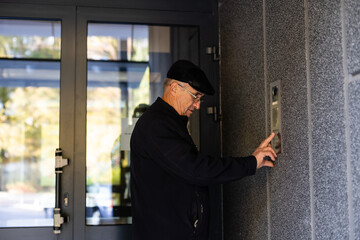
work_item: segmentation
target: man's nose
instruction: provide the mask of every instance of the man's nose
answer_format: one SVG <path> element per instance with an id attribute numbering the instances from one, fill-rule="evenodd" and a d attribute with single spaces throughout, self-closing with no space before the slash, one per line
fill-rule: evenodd
<path id="1" fill-rule="evenodd" d="M 200 109 L 200 106 L 201 102 L 199 101 L 195 102 L 194 103 L 193 105 L 194 105 L 196 109 Z"/>

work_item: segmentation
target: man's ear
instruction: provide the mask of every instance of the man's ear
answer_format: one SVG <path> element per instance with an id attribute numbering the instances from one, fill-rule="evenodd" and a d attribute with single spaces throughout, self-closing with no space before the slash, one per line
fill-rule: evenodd
<path id="1" fill-rule="evenodd" d="M 172 82 L 170 85 L 170 91 L 171 95 L 175 96 L 177 92 L 178 86 L 176 82 Z"/>

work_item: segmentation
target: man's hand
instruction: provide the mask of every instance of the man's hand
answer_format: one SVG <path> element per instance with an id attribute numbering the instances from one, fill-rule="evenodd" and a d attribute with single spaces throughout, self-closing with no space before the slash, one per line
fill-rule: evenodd
<path id="1" fill-rule="evenodd" d="M 274 167 L 274 163 L 272 161 L 273 161 L 275 161 L 275 157 L 277 157 L 277 156 L 275 152 L 272 148 L 270 144 L 271 140 L 274 138 L 275 134 L 276 133 L 271 133 L 270 136 L 265 139 L 253 153 L 252 155 L 255 156 L 255 157 L 257 161 L 257 169 L 258 169 L 264 166 L 273 167 Z M 268 160 L 265 160 L 265 157 L 269 157 L 271 158 L 272 162 Z"/>

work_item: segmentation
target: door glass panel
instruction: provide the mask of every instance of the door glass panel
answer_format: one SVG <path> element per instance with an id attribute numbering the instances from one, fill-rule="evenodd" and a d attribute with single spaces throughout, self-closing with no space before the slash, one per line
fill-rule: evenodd
<path id="1" fill-rule="evenodd" d="M 52 215 L 55 199 L 54 151 L 59 145 L 59 115 L 60 59 L 60 31 L 61 25 L 60 21 L 48 21 L 0 19 L 0 227 L 18 227 L 53 226 Z"/>
<path id="2" fill-rule="evenodd" d="M 130 174 L 130 151 L 129 141 L 134 124 L 141 115 L 162 93 L 163 84 L 168 69 L 173 61 L 179 59 L 188 59 L 198 64 L 199 31 L 197 27 L 183 27 L 105 23 L 88 23 L 87 76 L 87 133 L 86 142 L 87 146 L 86 155 L 87 178 L 86 207 L 86 221 L 87 225 L 131 224 L 130 188 L 129 184 Z"/>

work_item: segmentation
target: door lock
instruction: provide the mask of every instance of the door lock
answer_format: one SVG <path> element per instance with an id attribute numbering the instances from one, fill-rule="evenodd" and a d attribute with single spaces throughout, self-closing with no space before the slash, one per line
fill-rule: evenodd
<path id="1" fill-rule="evenodd" d="M 65 193 L 64 196 L 64 206 L 67 207 L 68 207 L 69 201 L 69 193 Z"/>

